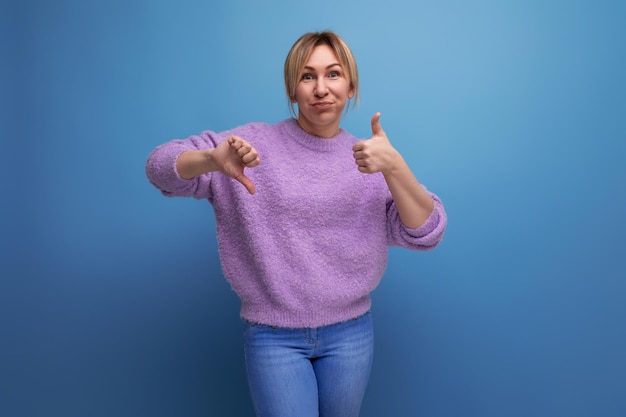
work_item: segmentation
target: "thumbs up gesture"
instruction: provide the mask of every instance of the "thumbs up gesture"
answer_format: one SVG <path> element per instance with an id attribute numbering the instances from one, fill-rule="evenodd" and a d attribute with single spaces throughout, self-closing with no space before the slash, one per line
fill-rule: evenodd
<path id="1" fill-rule="evenodd" d="M 251 195 L 255 193 L 255 185 L 244 173 L 244 168 L 251 168 L 260 164 L 260 160 L 257 151 L 246 141 L 240 137 L 236 136 L 231 136 L 216 147 L 213 154 L 213 159 L 217 166 L 219 171 L 241 183 L 248 191 Z"/>
<path id="2" fill-rule="evenodd" d="M 385 174 L 393 169 L 398 158 L 399 154 L 391 144 L 380 123 L 380 113 L 376 113 L 371 120 L 372 136 L 370 139 L 357 142 L 353 147 L 353 156 L 360 172 L 369 174 L 379 172 Z"/>

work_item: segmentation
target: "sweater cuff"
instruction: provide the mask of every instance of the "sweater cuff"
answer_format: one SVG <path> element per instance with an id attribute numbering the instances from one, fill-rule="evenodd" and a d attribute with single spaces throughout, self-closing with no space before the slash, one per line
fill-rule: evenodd
<path id="1" fill-rule="evenodd" d="M 433 232 L 436 229 L 440 219 L 440 212 L 436 204 L 428 218 L 423 224 L 416 228 L 410 228 L 403 226 L 407 233 L 411 236 L 415 238 L 421 238 L 426 236 Z"/>
<path id="2" fill-rule="evenodd" d="M 149 156 L 146 166 L 146 173 L 149 181 L 165 195 L 168 196 L 182 195 L 181 193 L 188 185 L 190 180 L 183 179 L 179 174 L 176 168 L 177 161 L 180 155 L 188 149 L 181 147 L 171 149 L 163 145 L 156 148 Z"/>

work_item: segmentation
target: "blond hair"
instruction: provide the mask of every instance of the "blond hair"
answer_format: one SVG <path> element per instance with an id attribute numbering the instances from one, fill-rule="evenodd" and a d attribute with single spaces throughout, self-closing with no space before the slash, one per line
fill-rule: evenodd
<path id="1" fill-rule="evenodd" d="M 320 45 L 328 45 L 334 52 L 350 84 L 350 88 L 354 93 L 352 105 L 359 102 L 358 73 L 357 64 L 351 50 L 345 41 L 339 36 L 331 31 L 323 31 L 319 32 L 312 32 L 304 34 L 294 43 L 287 56 L 284 66 L 284 81 L 291 112 L 295 117 L 294 101 L 297 87 L 301 77 L 301 73 L 314 48 Z M 345 107 L 347 112 L 348 106 Z"/>

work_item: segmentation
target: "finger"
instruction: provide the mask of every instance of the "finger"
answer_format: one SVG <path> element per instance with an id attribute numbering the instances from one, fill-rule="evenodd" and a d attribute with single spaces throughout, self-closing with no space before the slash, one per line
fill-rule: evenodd
<path id="1" fill-rule="evenodd" d="M 368 174 L 372 173 L 370 169 L 368 167 L 364 166 L 358 166 L 358 171 L 362 173 L 366 173 Z"/>
<path id="2" fill-rule="evenodd" d="M 254 148 L 250 147 L 244 148 L 246 147 L 242 147 L 237 152 L 240 159 L 245 163 L 253 160 L 257 158 L 258 158 L 258 154 L 256 150 Z"/>
<path id="3" fill-rule="evenodd" d="M 253 151 L 253 149 L 249 144 L 243 143 L 237 150 L 237 152 L 238 156 L 242 158 L 247 154 Z"/>
<path id="4" fill-rule="evenodd" d="M 243 156 L 241 160 L 243 164 L 250 168 L 257 166 L 260 164 L 260 159 L 256 153 L 251 153 Z"/>
<path id="5" fill-rule="evenodd" d="M 242 139 L 235 136 L 233 136 L 228 138 L 229 145 L 234 149 L 240 159 L 246 166 L 258 158 L 258 153 L 249 143 Z M 256 162 L 255 166 L 259 164 Z"/>
<path id="6" fill-rule="evenodd" d="M 382 127 L 380 123 L 380 116 L 381 116 L 380 112 L 378 112 L 372 117 L 371 122 L 372 134 L 375 135 L 379 135 L 384 134 Z"/>
<path id="7" fill-rule="evenodd" d="M 236 136 L 229 136 L 228 141 L 232 148 L 233 148 L 238 152 L 242 150 L 242 149 L 251 148 L 250 144 L 240 137 Z"/>
<path id="8" fill-rule="evenodd" d="M 244 143 L 237 151 L 237 153 L 240 158 L 243 162 L 250 161 L 255 159 L 258 157 L 258 153 L 250 144 L 246 143 Z"/>
<path id="9" fill-rule="evenodd" d="M 236 145 L 238 141 L 238 137 L 236 136 L 230 136 L 226 139 L 230 146 L 236 149 L 238 146 Z"/>
<path id="10" fill-rule="evenodd" d="M 362 150 L 364 146 L 364 141 L 360 141 L 356 143 L 355 143 L 352 148 L 353 152 L 357 152 Z"/>

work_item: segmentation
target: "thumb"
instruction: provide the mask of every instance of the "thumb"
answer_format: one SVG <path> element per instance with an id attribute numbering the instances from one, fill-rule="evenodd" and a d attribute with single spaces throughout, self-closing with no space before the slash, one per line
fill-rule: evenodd
<path id="1" fill-rule="evenodd" d="M 247 189 L 250 194 L 255 194 L 256 190 L 254 183 L 247 176 L 243 174 L 242 174 L 235 177 L 234 178 L 235 180 L 239 182 Z"/>
<path id="2" fill-rule="evenodd" d="M 372 134 L 373 136 L 385 134 L 380 123 L 380 118 L 381 114 L 382 113 L 378 112 L 372 117 L 371 122 Z"/>

